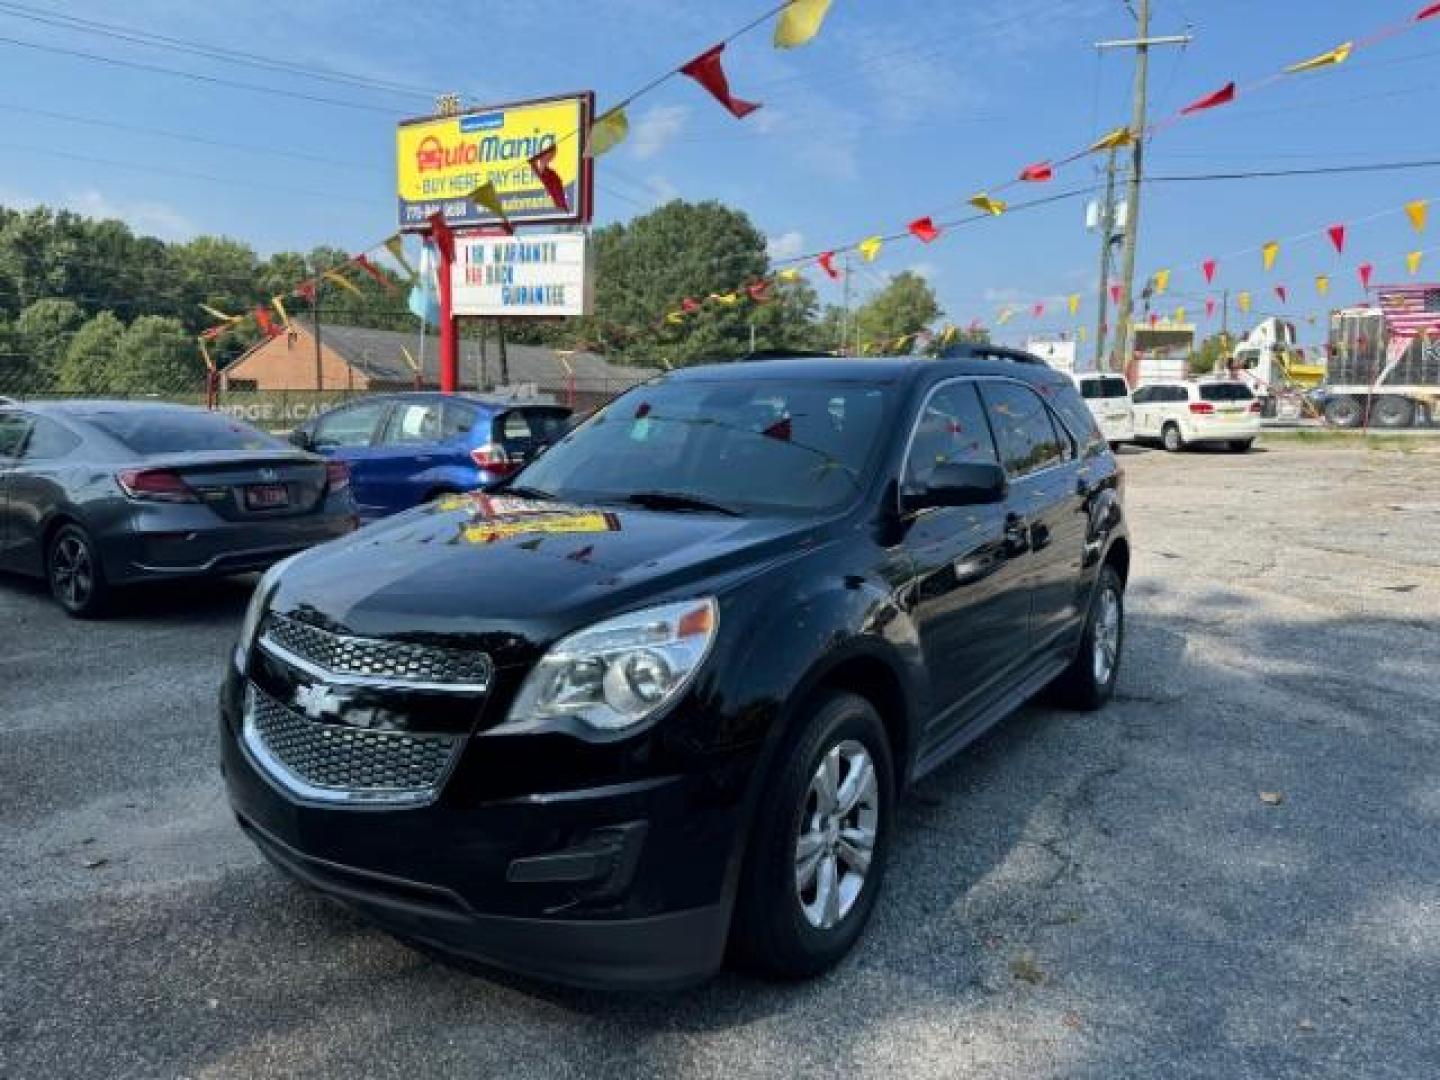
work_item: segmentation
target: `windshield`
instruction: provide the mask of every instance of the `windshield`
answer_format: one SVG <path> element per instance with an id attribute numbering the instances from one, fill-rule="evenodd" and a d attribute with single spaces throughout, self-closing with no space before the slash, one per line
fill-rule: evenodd
<path id="1" fill-rule="evenodd" d="M 855 496 L 860 476 L 876 448 L 888 409 L 889 387 L 847 381 L 681 380 L 650 384 L 628 392 L 552 448 L 516 478 L 515 487 L 572 501 L 625 501 L 657 493 L 688 498 L 738 512 L 811 513 L 838 508 Z"/>
<path id="2" fill-rule="evenodd" d="M 1128 394 L 1128 385 L 1123 378 L 1117 377 L 1086 379 L 1080 380 L 1080 389 L 1083 397 L 1087 400 L 1125 398 Z"/>
<path id="3" fill-rule="evenodd" d="M 221 413 L 145 408 L 91 413 L 83 418 L 137 455 L 143 456 L 196 451 L 254 451 L 287 449 L 286 445 L 258 430 Z"/>

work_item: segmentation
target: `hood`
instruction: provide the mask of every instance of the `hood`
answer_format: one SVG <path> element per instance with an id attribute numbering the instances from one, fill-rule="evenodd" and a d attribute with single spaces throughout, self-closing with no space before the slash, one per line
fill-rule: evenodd
<path id="1" fill-rule="evenodd" d="M 285 570 L 269 606 L 336 631 L 358 635 L 474 643 L 477 634 L 489 639 L 486 646 L 501 663 L 512 645 L 552 638 L 621 610 L 670 599 L 690 588 L 715 588 L 719 578 L 746 573 L 814 544 L 815 522 L 780 518 L 744 518 L 535 501 L 474 493 L 446 498 L 376 524 L 303 555 Z"/>

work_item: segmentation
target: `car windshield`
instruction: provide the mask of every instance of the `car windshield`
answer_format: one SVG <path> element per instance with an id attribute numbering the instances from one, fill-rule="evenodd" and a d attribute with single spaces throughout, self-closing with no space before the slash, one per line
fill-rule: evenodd
<path id="1" fill-rule="evenodd" d="M 1200 397 L 1203 401 L 1214 402 L 1239 401 L 1248 401 L 1253 399 L 1253 393 L 1247 386 L 1238 383 L 1201 384 L 1199 388 Z"/>
<path id="2" fill-rule="evenodd" d="M 1128 386 L 1123 378 L 1115 377 L 1087 379 L 1080 380 L 1080 389 L 1083 397 L 1087 400 L 1125 398 L 1128 392 Z"/>
<path id="3" fill-rule="evenodd" d="M 890 387 L 851 381 L 712 380 L 681 379 L 642 386 L 618 399 L 518 475 L 515 487 L 576 502 L 634 502 L 674 510 L 704 510 L 706 505 L 734 512 L 803 514 L 839 508 L 856 495 L 861 474 L 875 452 L 889 408 Z"/>
<path id="4" fill-rule="evenodd" d="M 132 409 L 90 413 L 84 419 L 137 455 L 144 456 L 202 451 L 239 452 L 286 449 L 286 444 L 225 414 L 175 409 L 136 408 Z"/>

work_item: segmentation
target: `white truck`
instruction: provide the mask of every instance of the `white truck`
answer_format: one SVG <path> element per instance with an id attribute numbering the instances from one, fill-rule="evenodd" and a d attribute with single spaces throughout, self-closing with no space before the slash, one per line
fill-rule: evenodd
<path id="1" fill-rule="evenodd" d="M 1077 343 L 1073 340 L 1065 339 L 1029 338 L 1025 350 L 1041 358 L 1051 368 L 1070 374 L 1076 372 L 1077 356 Z"/>
<path id="2" fill-rule="evenodd" d="M 1235 346 L 1228 364 L 1235 376 L 1248 384 L 1262 404 L 1262 412 L 1265 417 L 1283 416 L 1298 417 L 1301 413 L 1303 396 L 1321 384 L 1327 371 L 1324 364 L 1307 363 L 1305 351 L 1299 344 L 1295 323 L 1272 317 L 1261 321 Z M 1216 375 L 1223 374 L 1217 366 Z"/>
<path id="3" fill-rule="evenodd" d="M 1342 428 L 1369 426 L 1388 429 L 1403 428 L 1440 419 L 1440 336 L 1417 336 L 1408 340 L 1393 339 L 1383 312 L 1374 306 L 1340 309 L 1331 314 L 1328 367 L 1324 383 L 1311 395 L 1329 425 Z"/>

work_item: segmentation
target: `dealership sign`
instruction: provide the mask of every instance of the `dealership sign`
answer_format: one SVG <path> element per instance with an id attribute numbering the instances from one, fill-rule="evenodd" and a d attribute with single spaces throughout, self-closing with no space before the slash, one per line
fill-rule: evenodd
<path id="1" fill-rule="evenodd" d="M 591 295 L 587 236 L 581 232 L 564 233 L 526 233 L 514 237 L 458 236 L 452 275 L 453 312 L 458 316 L 504 316 L 578 317 L 589 313 Z"/>
<path id="2" fill-rule="evenodd" d="M 593 93 L 470 110 L 453 115 L 404 121 L 397 128 L 397 182 L 400 227 L 421 230 L 431 214 L 442 211 L 451 227 L 499 225 L 496 215 L 474 203 L 468 196 L 485 183 L 493 183 L 507 217 L 514 223 L 578 223 L 590 220 L 593 161 L 584 154 L 586 136 L 593 110 Z M 529 164 L 529 158 L 551 147 L 557 150 L 552 166 L 561 179 L 569 210 L 558 208 Z"/>

